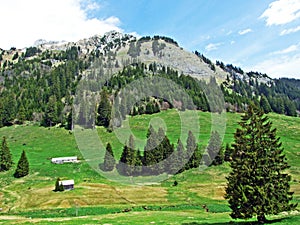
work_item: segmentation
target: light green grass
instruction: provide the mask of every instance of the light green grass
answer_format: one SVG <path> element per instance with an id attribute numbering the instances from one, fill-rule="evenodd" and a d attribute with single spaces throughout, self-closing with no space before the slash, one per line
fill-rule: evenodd
<path id="1" fill-rule="evenodd" d="M 153 222 L 157 224 L 225 224 L 230 221 L 228 204 L 223 198 L 226 181 L 225 176 L 231 171 L 228 164 L 216 167 L 212 167 L 202 171 L 195 169 L 173 176 L 159 184 L 154 184 L 146 186 L 130 186 L 108 180 L 92 169 L 84 160 L 77 164 L 54 165 L 49 161 L 53 157 L 77 155 L 81 159 L 83 158 L 73 134 L 63 129 L 57 128 L 47 128 L 31 125 L 0 128 L 0 137 L 6 136 L 15 164 L 20 157 L 22 150 L 26 151 L 30 165 L 30 175 L 24 178 L 16 179 L 12 176 L 14 169 L 8 172 L 0 173 L 0 208 L 3 209 L 0 216 L 22 216 L 21 222 L 29 224 L 34 221 L 25 219 L 31 217 L 38 223 L 45 224 L 53 223 L 62 224 L 105 224 L 149 224 Z M 292 175 L 291 189 L 295 192 L 294 197 L 294 202 L 300 202 L 300 159 L 299 155 L 300 141 L 300 118 L 288 117 L 271 113 L 269 116 L 281 139 L 290 167 L 289 171 Z M 182 137 L 185 146 L 186 134 L 181 135 L 181 125 L 180 116 L 176 110 L 169 110 L 157 114 L 132 117 L 128 118 L 131 130 L 135 137 L 139 139 L 138 146 L 142 151 L 149 124 L 160 124 L 165 128 L 172 143 L 176 144 L 178 138 Z M 211 129 L 211 113 L 199 112 L 200 132 L 198 136 L 199 145 L 202 150 L 208 142 Z M 96 128 L 102 143 L 111 142 L 116 158 L 120 156 L 123 144 L 114 132 L 110 133 L 102 128 Z M 231 143 L 240 118 L 240 114 L 226 113 L 226 132 L 224 136 L 224 143 Z M 75 190 L 69 192 L 57 193 L 52 192 L 57 177 L 75 180 Z M 300 216 L 287 216 L 289 217 L 273 224 L 296 224 Z M 119 135 L 129 136 L 128 130 L 122 128 L 118 130 Z M 187 128 L 194 128 L 193 120 L 184 121 Z M 86 218 L 74 218 L 77 205 L 79 217 L 86 214 Z M 207 214 L 201 207 L 204 203 L 211 210 Z M 126 213 L 118 213 L 128 207 L 133 211 Z M 5 223 L 18 222 L 18 220 L 0 220 Z M 153 210 L 144 210 L 142 206 L 146 206 Z M 172 186 L 176 179 L 178 186 Z M 45 217 L 56 221 L 48 221 Z"/>

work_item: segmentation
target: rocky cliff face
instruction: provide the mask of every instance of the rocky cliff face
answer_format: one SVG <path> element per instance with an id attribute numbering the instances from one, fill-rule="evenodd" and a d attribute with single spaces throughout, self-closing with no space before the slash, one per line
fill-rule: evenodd
<path id="1" fill-rule="evenodd" d="M 89 54 L 99 54 L 110 61 L 112 65 L 117 65 L 119 69 L 128 64 L 134 62 L 142 62 L 146 64 L 155 63 L 159 66 L 169 67 L 176 70 L 181 74 L 181 73 L 193 76 L 199 78 L 206 78 L 212 75 L 219 77 L 224 78 L 225 74 L 222 70 L 212 71 L 206 63 L 193 53 L 186 51 L 174 43 L 169 43 L 160 38 L 155 39 L 151 38 L 145 39 L 141 41 L 135 36 L 128 34 L 123 34 L 115 31 L 111 31 L 102 36 L 98 35 L 88 38 L 80 40 L 77 42 L 47 42 L 43 40 L 36 41 L 36 47 L 43 51 L 50 50 L 65 50 L 74 46 L 76 46 L 83 57 Z M 117 70 L 117 68 L 112 68 L 113 70 Z"/>
<path id="2" fill-rule="evenodd" d="M 118 71 L 129 64 L 139 62 L 148 65 L 155 62 L 158 67 L 169 67 L 175 70 L 180 74 L 190 75 L 199 79 L 207 79 L 212 76 L 216 77 L 218 81 L 223 81 L 229 76 L 239 77 L 239 79 L 247 80 L 250 77 L 245 73 L 241 73 L 231 70 L 231 68 L 226 68 L 211 62 L 209 63 L 198 55 L 183 49 L 173 40 L 169 38 L 159 36 L 138 38 L 132 35 L 120 33 L 121 32 L 112 31 L 102 35 L 97 35 L 74 42 L 69 42 L 63 41 L 59 42 L 55 41 L 37 40 L 34 45 L 40 54 L 46 51 L 50 52 L 65 51 L 73 47 L 77 48 L 79 53 L 79 57 L 87 58 L 93 55 L 100 57 L 108 64 L 110 65 L 110 69 L 113 73 Z M 4 65 L 4 59 L 11 63 L 17 62 L 17 59 L 13 56 L 18 52 L 19 57 L 26 52 L 26 48 L 22 50 L 14 49 L 8 50 L 0 50 L 0 61 L 1 65 Z M 270 80 L 268 77 L 258 77 L 259 81 L 266 82 Z M 56 64 L 63 63 L 54 59 L 50 59 L 54 67 Z"/>

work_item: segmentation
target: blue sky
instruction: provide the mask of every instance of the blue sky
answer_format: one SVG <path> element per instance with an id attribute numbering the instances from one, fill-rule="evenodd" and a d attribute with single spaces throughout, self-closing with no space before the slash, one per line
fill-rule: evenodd
<path id="1" fill-rule="evenodd" d="M 30 45 L 37 39 L 41 38 L 49 40 L 64 40 L 73 41 L 96 34 L 102 34 L 112 29 L 128 33 L 133 33 L 141 36 L 158 34 L 171 37 L 188 51 L 199 51 L 214 61 L 219 60 L 227 64 L 233 64 L 240 67 L 246 71 L 252 70 L 266 73 L 272 77 L 291 77 L 300 78 L 300 0 L 249 0 L 245 1 L 237 0 L 148 0 L 89 0 L 85 1 L 79 0 L 0 0 L 1 12 L 0 19 L 7 21 L 1 31 L 6 30 L 5 34 L 0 35 L 0 48 L 7 48 L 14 46 L 19 48 Z"/>

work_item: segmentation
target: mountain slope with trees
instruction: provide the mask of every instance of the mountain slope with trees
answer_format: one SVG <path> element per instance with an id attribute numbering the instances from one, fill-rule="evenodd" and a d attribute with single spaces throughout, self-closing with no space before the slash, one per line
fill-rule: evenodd
<path id="1" fill-rule="evenodd" d="M 298 115 L 300 108 L 299 102 L 300 96 L 299 80 L 285 78 L 279 79 L 271 79 L 267 75 L 256 72 L 245 72 L 240 68 L 218 61 L 214 63 L 199 52 L 191 53 L 183 50 L 174 39 L 160 36 L 136 38 L 134 36 L 111 31 L 103 36 L 96 36 L 73 43 L 56 44 L 43 42 L 36 46 L 20 50 L 14 48 L 0 51 L 0 127 L 32 121 L 37 122 L 44 126 L 52 126 L 59 125 L 72 129 L 71 119 L 73 115 L 72 107 L 78 84 L 85 80 L 92 80 L 97 76 L 96 82 L 90 84 L 92 89 L 100 89 L 105 85 L 109 91 L 108 100 L 112 104 L 112 96 L 117 94 L 119 90 L 138 78 L 159 76 L 173 81 L 185 90 L 192 99 L 197 109 L 205 111 L 213 110 L 209 106 L 204 90 L 207 84 L 214 83 L 218 85 L 222 91 L 225 101 L 225 108 L 229 111 L 244 111 L 249 103 L 253 102 L 263 108 L 265 112 L 274 112 L 294 116 Z M 138 114 L 158 112 L 169 102 L 153 99 L 141 99 L 141 104 L 129 107 L 130 102 L 126 103 L 127 107 L 121 110 L 118 117 L 124 118 L 128 114 Z M 101 123 L 100 118 L 103 112 L 92 109 L 85 109 L 81 106 L 82 118 L 85 117 L 85 123 L 95 124 L 108 126 L 108 121 Z M 87 117 L 92 114 L 96 114 L 97 122 Z M 95 99 L 95 105 L 99 106 L 100 97 Z M 106 82 L 96 83 L 99 77 Z M 98 70 L 93 70 L 96 64 Z M 178 108 L 184 110 L 183 105 Z"/>

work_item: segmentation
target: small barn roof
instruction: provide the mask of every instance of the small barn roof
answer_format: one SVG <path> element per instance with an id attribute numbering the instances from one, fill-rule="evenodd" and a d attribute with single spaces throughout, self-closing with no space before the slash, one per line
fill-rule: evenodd
<path id="1" fill-rule="evenodd" d="M 61 180 L 63 181 L 59 181 L 59 185 L 62 185 L 60 184 L 65 185 L 74 185 L 74 180 Z"/>

